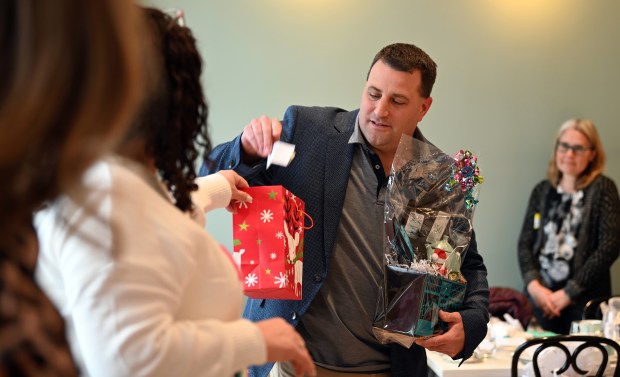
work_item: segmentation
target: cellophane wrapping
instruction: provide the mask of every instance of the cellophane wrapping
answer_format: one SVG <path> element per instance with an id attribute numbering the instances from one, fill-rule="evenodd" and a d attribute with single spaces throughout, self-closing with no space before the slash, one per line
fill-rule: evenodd
<path id="1" fill-rule="evenodd" d="M 447 311 L 456 311 L 460 309 L 466 291 L 466 282 L 460 270 L 461 262 L 468 248 L 472 233 L 472 219 L 478 193 L 476 184 L 483 181 L 479 174 L 476 157 L 469 152 L 459 151 L 456 156 L 449 156 L 431 144 L 403 135 L 394 159 L 387 187 L 385 209 L 384 277 L 379 296 L 373 330 L 378 340 L 383 343 L 397 342 L 409 348 L 417 337 L 426 337 L 443 332 L 445 329 L 438 316 L 439 309 Z"/>

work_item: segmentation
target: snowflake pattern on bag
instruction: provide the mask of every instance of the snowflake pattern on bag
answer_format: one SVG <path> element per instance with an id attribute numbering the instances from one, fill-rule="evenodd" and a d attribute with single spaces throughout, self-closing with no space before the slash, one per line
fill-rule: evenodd
<path id="1" fill-rule="evenodd" d="M 304 202 L 281 186 L 258 186 L 244 189 L 253 199 L 252 203 L 240 204 L 233 216 L 233 254 L 243 277 L 245 295 L 254 298 L 300 300 L 302 295 L 304 216 Z"/>

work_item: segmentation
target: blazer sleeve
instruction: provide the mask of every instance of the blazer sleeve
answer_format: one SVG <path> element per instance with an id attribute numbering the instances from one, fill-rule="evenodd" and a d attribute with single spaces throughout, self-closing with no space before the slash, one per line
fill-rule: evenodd
<path id="1" fill-rule="evenodd" d="M 265 170 L 266 163 L 266 159 L 261 160 L 255 164 L 251 165 L 243 163 L 243 154 L 241 142 L 241 133 L 233 140 L 219 145 L 214 148 L 199 170 L 199 175 L 203 176 L 211 174 L 221 170 L 231 169 L 235 171 L 241 176 L 248 181 L 252 180 Z"/>
<path id="2" fill-rule="evenodd" d="M 226 169 L 231 169 L 235 171 L 249 182 L 251 182 L 251 186 L 260 185 L 271 185 L 274 180 L 273 173 L 273 168 L 266 170 L 266 159 L 264 158 L 251 165 L 244 163 L 243 158 L 243 152 L 241 134 L 229 142 L 223 143 L 215 147 L 207 158 L 203 163 L 199 171 L 199 175 L 202 176 Z M 300 138 L 298 134 L 295 141 L 295 134 L 298 129 L 297 125 L 301 122 L 297 118 L 304 116 L 309 117 L 302 123 L 314 125 L 319 120 L 323 123 L 330 124 L 330 119 L 336 116 L 340 112 L 345 110 L 326 108 L 321 109 L 317 108 L 313 111 L 304 111 L 302 107 L 298 106 L 289 106 L 286 110 L 282 121 L 282 131 L 280 136 L 280 140 L 293 143 L 305 144 L 317 138 L 313 137 L 303 136 Z M 315 129 L 312 132 L 324 132 Z M 298 148 L 303 147 L 298 144 Z"/>
<path id="3" fill-rule="evenodd" d="M 462 318 L 465 332 L 465 344 L 463 349 L 460 354 L 455 357 L 455 359 L 462 358 L 465 360 L 471 357 L 475 349 L 487 333 L 487 324 L 489 320 L 488 305 L 489 307 L 489 290 L 487 276 L 487 270 L 484 264 L 482 256 L 478 252 L 476 239 L 474 232 L 464 259 L 461 268 L 463 275 L 467 281 L 467 285 L 465 297 L 462 308 L 459 312 Z"/>

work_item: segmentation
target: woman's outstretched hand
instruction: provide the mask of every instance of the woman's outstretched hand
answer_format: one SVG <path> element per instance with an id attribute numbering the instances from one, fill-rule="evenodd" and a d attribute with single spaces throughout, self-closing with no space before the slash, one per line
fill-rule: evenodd
<path id="1" fill-rule="evenodd" d="M 315 366 L 307 349 L 303 338 L 297 333 L 295 329 L 282 318 L 278 317 L 256 322 L 256 324 L 261 332 L 265 341 L 267 352 L 267 362 L 281 362 L 290 361 L 295 369 L 297 377 L 310 376 L 316 376 L 316 371 Z"/>

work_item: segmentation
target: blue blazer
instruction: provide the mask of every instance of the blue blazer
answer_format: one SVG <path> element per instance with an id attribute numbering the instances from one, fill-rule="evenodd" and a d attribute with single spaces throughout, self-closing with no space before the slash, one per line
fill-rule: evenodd
<path id="1" fill-rule="evenodd" d="M 266 160 L 250 167 L 242 162 L 241 136 L 214 148 L 210 156 L 212 167 L 204 164 L 199 175 L 204 175 L 223 169 L 234 169 L 252 185 L 282 185 L 305 201 L 305 212 L 314 220 L 314 226 L 305 232 L 302 301 L 248 299 L 243 317 L 256 321 L 277 316 L 286 318 L 294 327 L 307 310 L 326 278 L 342 210 L 352 162 L 355 145 L 348 143 L 354 128 L 358 112 L 329 107 L 308 107 L 292 106 L 287 109 L 282 123 L 283 127 L 281 140 L 296 144 L 296 156 L 287 168 L 273 165 L 265 171 Z M 488 318 L 488 286 L 485 267 L 482 258 L 478 253 L 474 236 L 462 264 L 462 271 L 468 283 L 462 314 L 466 335 L 465 348 L 458 357 L 469 358 L 486 333 Z M 423 349 L 415 345 L 408 349 L 394 345 L 391 359 L 393 376 L 412 376 L 423 370 L 426 376 L 426 357 Z M 271 368 L 271 364 L 250 370 L 252 376 L 266 376 Z M 418 129 L 415 136 L 424 140 Z"/>

